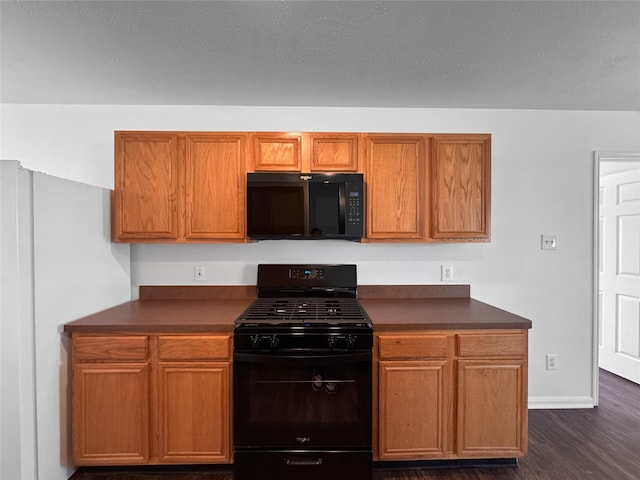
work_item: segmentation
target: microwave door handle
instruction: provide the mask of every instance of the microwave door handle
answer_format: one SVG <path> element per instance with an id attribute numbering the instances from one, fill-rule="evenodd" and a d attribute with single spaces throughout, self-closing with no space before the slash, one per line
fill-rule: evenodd
<path id="1" fill-rule="evenodd" d="M 339 220 L 338 225 L 340 234 L 343 235 L 345 234 L 345 228 L 346 222 L 345 220 L 348 213 L 346 211 L 347 205 L 345 191 L 346 184 L 342 181 L 339 185 Z"/>
<path id="2" fill-rule="evenodd" d="M 304 204 L 303 207 L 304 216 L 303 235 L 307 237 L 310 233 L 310 229 L 309 227 L 310 221 L 310 216 L 309 212 L 310 208 L 310 191 L 309 184 L 308 180 L 304 180 L 302 185 L 303 191 L 303 200 Z"/>

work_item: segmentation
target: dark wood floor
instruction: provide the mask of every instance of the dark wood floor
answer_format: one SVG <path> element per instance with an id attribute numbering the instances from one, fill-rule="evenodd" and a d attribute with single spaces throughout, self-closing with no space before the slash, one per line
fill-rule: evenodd
<path id="1" fill-rule="evenodd" d="M 563 410 L 530 410 L 529 415 L 529 454 L 520 460 L 519 467 L 509 467 L 440 469 L 428 468 L 392 470 L 375 470 L 373 480 L 585 480 L 640 480 L 640 386 L 622 379 L 605 371 L 601 371 L 600 382 L 600 407 L 593 409 Z M 163 472 L 161 467 L 152 471 L 94 470 L 78 471 L 71 480 L 232 480 L 231 472 L 218 468 L 213 471 L 196 470 Z"/>

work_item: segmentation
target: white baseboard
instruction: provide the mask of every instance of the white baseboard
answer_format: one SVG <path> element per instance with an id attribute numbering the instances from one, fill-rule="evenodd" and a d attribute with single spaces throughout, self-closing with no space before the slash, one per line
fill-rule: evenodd
<path id="1" fill-rule="evenodd" d="M 592 397 L 529 397 L 528 402 L 528 409 L 585 409 L 594 407 L 595 403 Z"/>

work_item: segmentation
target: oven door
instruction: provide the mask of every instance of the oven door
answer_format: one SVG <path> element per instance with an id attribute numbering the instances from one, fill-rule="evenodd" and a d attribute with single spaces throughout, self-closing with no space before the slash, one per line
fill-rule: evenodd
<path id="1" fill-rule="evenodd" d="M 332 448 L 372 448 L 372 365 L 371 352 L 319 353 L 312 354 L 308 352 L 298 353 L 246 353 L 234 352 L 234 440 L 235 448 Z"/>

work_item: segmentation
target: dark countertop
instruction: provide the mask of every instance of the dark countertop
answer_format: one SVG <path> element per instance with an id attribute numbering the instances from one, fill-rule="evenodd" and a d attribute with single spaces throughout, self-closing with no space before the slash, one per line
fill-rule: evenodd
<path id="1" fill-rule="evenodd" d="M 497 329 L 531 329 L 532 321 L 471 298 L 401 298 L 397 299 L 383 298 L 367 298 L 359 300 L 373 321 L 374 331 L 422 330 Z"/>
<path id="2" fill-rule="evenodd" d="M 231 332 L 234 320 L 252 303 L 253 299 L 216 299 L 214 300 L 141 300 L 128 302 L 65 324 L 63 331 L 73 333 L 112 333 L 170 332 L 174 333 Z"/>
<path id="3" fill-rule="evenodd" d="M 140 300 L 128 302 L 65 324 L 64 331 L 68 333 L 197 333 L 232 332 L 234 320 L 251 304 L 255 297 L 255 287 L 152 287 L 141 287 Z M 362 286 L 360 301 L 372 320 L 375 331 L 489 329 L 530 329 L 532 324 L 530 320 L 470 298 L 468 286 Z"/>

